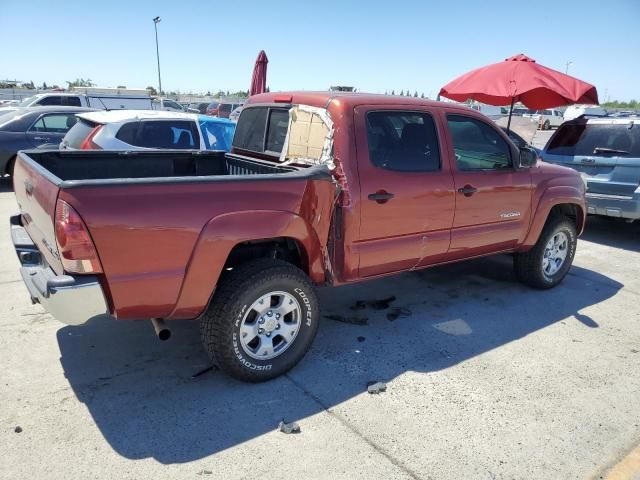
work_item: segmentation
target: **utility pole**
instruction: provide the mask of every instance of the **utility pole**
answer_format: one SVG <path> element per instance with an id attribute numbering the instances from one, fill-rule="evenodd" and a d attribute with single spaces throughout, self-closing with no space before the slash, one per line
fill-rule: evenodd
<path id="1" fill-rule="evenodd" d="M 573 64 L 573 62 L 571 61 L 567 61 L 566 64 L 565 74 L 568 74 L 569 68 L 569 66 Z"/>
<path id="2" fill-rule="evenodd" d="M 159 16 L 157 16 L 153 18 L 153 19 L 155 30 L 156 51 L 157 55 L 157 59 L 158 77 L 159 94 L 162 95 L 161 75 L 160 68 L 159 52 L 158 41 L 158 37 L 157 24 L 160 23 L 161 19 Z"/>

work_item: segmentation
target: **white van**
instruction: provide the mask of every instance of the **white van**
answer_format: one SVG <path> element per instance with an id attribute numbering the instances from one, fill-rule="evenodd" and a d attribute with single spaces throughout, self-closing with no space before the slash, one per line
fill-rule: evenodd
<path id="1" fill-rule="evenodd" d="M 595 105 L 571 105 L 565 110 L 564 115 L 564 120 L 567 121 L 581 116 L 582 115 L 586 115 L 598 117 L 603 117 L 608 115 L 605 109 L 599 106 Z"/>
<path id="2" fill-rule="evenodd" d="M 144 95 L 134 95 L 127 93 L 102 93 L 98 92 L 82 93 L 74 91 L 70 93 L 64 92 L 54 92 L 37 94 L 31 97 L 25 99 L 17 106 L 22 107 L 49 106 L 66 106 L 85 107 L 110 110 L 123 109 L 132 109 L 143 110 L 152 109 L 151 98 L 148 94 Z"/>

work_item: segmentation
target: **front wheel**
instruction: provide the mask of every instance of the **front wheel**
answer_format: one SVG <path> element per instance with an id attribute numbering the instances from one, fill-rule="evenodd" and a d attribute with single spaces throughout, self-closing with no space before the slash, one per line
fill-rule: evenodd
<path id="1" fill-rule="evenodd" d="M 554 287 L 562 281 L 570 269 L 575 254 L 577 243 L 577 237 L 576 228 L 573 222 L 565 216 L 557 216 L 549 219 L 534 247 L 526 253 L 519 253 L 514 256 L 514 266 L 517 278 L 529 286 L 540 289 L 546 289 Z"/>
<path id="2" fill-rule="evenodd" d="M 204 346 L 212 361 L 228 374 L 238 379 L 253 382 L 265 381 L 281 375 L 297 364 L 307 352 L 317 332 L 319 317 L 319 305 L 313 286 L 304 272 L 287 262 L 271 259 L 260 259 L 248 263 L 230 272 L 220 283 L 209 308 L 201 320 L 201 333 Z"/>

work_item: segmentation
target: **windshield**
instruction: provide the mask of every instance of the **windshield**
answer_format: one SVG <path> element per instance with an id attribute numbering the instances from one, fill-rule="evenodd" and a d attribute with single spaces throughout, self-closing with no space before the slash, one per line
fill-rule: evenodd
<path id="1" fill-rule="evenodd" d="M 546 150 L 549 154 L 559 155 L 578 156 L 611 155 L 640 158 L 640 126 L 631 123 L 619 124 L 597 124 L 582 123 L 578 124 L 564 124 L 552 138 Z"/>
<path id="2" fill-rule="evenodd" d="M 37 97 L 35 96 L 32 96 L 24 99 L 17 105 L 21 107 L 29 106 Z"/>

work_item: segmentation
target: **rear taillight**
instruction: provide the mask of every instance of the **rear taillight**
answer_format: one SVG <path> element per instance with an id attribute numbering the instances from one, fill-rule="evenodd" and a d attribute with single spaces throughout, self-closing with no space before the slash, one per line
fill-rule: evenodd
<path id="1" fill-rule="evenodd" d="M 87 229 L 83 221 L 77 212 L 67 203 L 59 199 L 56 204 L 55 219 L 55 233 L 58 249 L 64 270 L 71 273 L 77 273 L 81 274 L 92 273 L 102 273 L 101 265 L 91 238 Z"/>
<path id="2" fill-rule="evenodd" d="M 81 143 L 80 148 L 82 150 L 95 150 L 102 148 L 93 141 L 94 138 L 99 132 L 103 127 L 103 125 L 98 125 L 93 128 L 83 142 Z"/>

